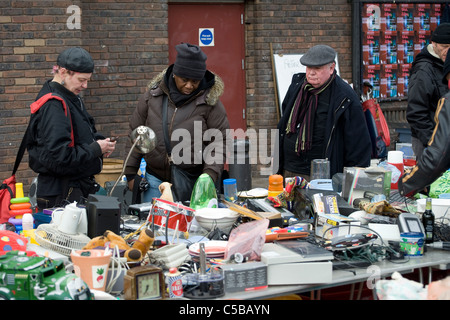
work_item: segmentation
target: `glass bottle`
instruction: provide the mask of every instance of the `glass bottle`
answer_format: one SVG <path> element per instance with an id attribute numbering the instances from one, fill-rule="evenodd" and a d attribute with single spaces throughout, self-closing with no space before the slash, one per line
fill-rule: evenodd
<path id="1" fill-rule="evenodd" d="M 426 202 L 426 207 L 424 212 L 422 216 L 422 222 L 425 232 L 425 241 L 426 243 L 430 243 L 434 242 L 434 222 L 435 218 L 434 214 L 432 210 L 432 199 L 427 197 Z"/>

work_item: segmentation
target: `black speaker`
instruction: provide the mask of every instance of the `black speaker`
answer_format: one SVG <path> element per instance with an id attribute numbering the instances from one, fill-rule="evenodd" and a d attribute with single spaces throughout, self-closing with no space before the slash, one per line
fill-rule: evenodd
<path id="1" fill-rule="evenodd" d="M 106 230 L 109 230 L 119 235 L 120 229 L 121 204 L 116 197 L 111 197 L 100 195 L 94 195 L 90 194 L 88 198 L 87 206 L 88 228 L 88 237 L 93 238 L 97 236 L 103 235 Z"/>
<path id="2" fill-rule="evenodd" d="M 132 193 L 127 187 L 127 183 L 123 181 L 120 181 L 116 186 L 112 193 L 110 195 L 110 192 L 115 183 L 115 181 L 107 181 L 106 183 L 105 181 L 105 186 L 106 194 L 108 194 L 113 197 L 117 197 L 119 202 L 121 203 L 121 214 L 123 215 L 127 214 L 127 209 L 130 204 L 132 204 Z"/>

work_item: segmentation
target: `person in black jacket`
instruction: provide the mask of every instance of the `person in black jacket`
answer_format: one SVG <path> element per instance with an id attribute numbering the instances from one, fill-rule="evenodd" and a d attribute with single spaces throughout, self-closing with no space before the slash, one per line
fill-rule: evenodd
<path id="1" fill-rule="evenodd" d="M 299 73 L 294 75 L 282 104 L 282 117 L 278 125 L 279 135 L 279 144 L 278 173 L 287 177 L 300 176 L 310 181 L 310 165 L 313 159 L 328 159 L 330 163 L 330 179 L 336 173 L 343 172 L 344 167 L 358 166 L 365 167 L 370 166 L 371 154 L 371 142 L 369 133 L 360 100 L 355 91 L 343 80 L 336 74 L 335 65 L 336 51 L 327 45 L 318 45 L 309 49 L 306 54 L 301 57 L 300 61 L 306 68 L 306 73 Z"/>
<path id="2" fill-rule="evenodd" d="M 443 73 L 443 65 L 447 52 L 450 47 L 450 23 L 442 23 L 434 31 L 431 38 L 431 44 L 423 48 L 421 52 L 414 59 L 410 72 L 410 77 L 408 87 L 408 101 L 406 117 L 411 129 L 411 141 L 414 154 L 419 158 L 431 137 L 435 124 L 434 117 L 439 99 L 448 91 L 447 86 L 442 83 Z"/>
<path id="3" fill-rule="evenodd" d="M 27 147 L 29 155 L 29 166 L 34 172 L 38 173 L 36 198 L 39 210 L 62 205 L 85 198 L 91 193 L 95 193 L 97 187 L 93 176 L 101 172 L 103 161 L 103 156 L 108 156 L 114 151 L 116 142 L 104 137 L 97 132 L 94 120 L 88 113 L 80 96 L 81 92 L 86 89 L 94 68 L 94 63 L 89 53 L 81 47 L 73 47 L 63 51 L 57 58 L 57 64 L 53 69 L 54 75 L 53 79 L 46 81 L 37 96 L 36 101 L 32 104 Z"/>
<path id="4" fill-rule="evenodd" d="M 413 197 L 417 192 L 428 193 L 428 187 L 446 171 L 450 168 L 450 142 L 449 138 L 450 134 L 450 91 L 439 100 L 434 119 L 436 123 L 430 139 L 421 156 L 417 159 L 417 163 L 415 167 L 403 175 L 399 181 L 399 193 L 404 196 L 409 197 Z M 444 75 L 441 81 L 448 87 L 450 76 L 450 54 L 448 51 L 443 70 Z"/>

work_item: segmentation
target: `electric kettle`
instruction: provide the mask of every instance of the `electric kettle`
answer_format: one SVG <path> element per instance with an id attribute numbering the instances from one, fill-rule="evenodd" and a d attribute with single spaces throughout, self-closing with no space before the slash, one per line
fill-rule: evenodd
<path id="1" fill-rule="evenodd" d="M 52 212 L 52 222 L 56 225 L 58 230 L 64 233 L 71 234 L 83 233 L 86 234 L 87 232 L 87 218 L 86 209 L 78 207 L 76 202 L 72 202 L 74 203 L 69 204 L 64 208 L 59 208 Z"/>

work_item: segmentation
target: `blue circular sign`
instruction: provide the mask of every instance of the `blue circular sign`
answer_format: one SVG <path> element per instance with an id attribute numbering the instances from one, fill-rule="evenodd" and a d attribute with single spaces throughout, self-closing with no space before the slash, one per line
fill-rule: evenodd
<path id="1" fill-rule="evenodd" d="M 213 39 L 213 34 L 210 29 L 205 29 L 201 31 L 200 36 L 200 42 L 204 45 L 209 45 L 212 43 Z"/>

